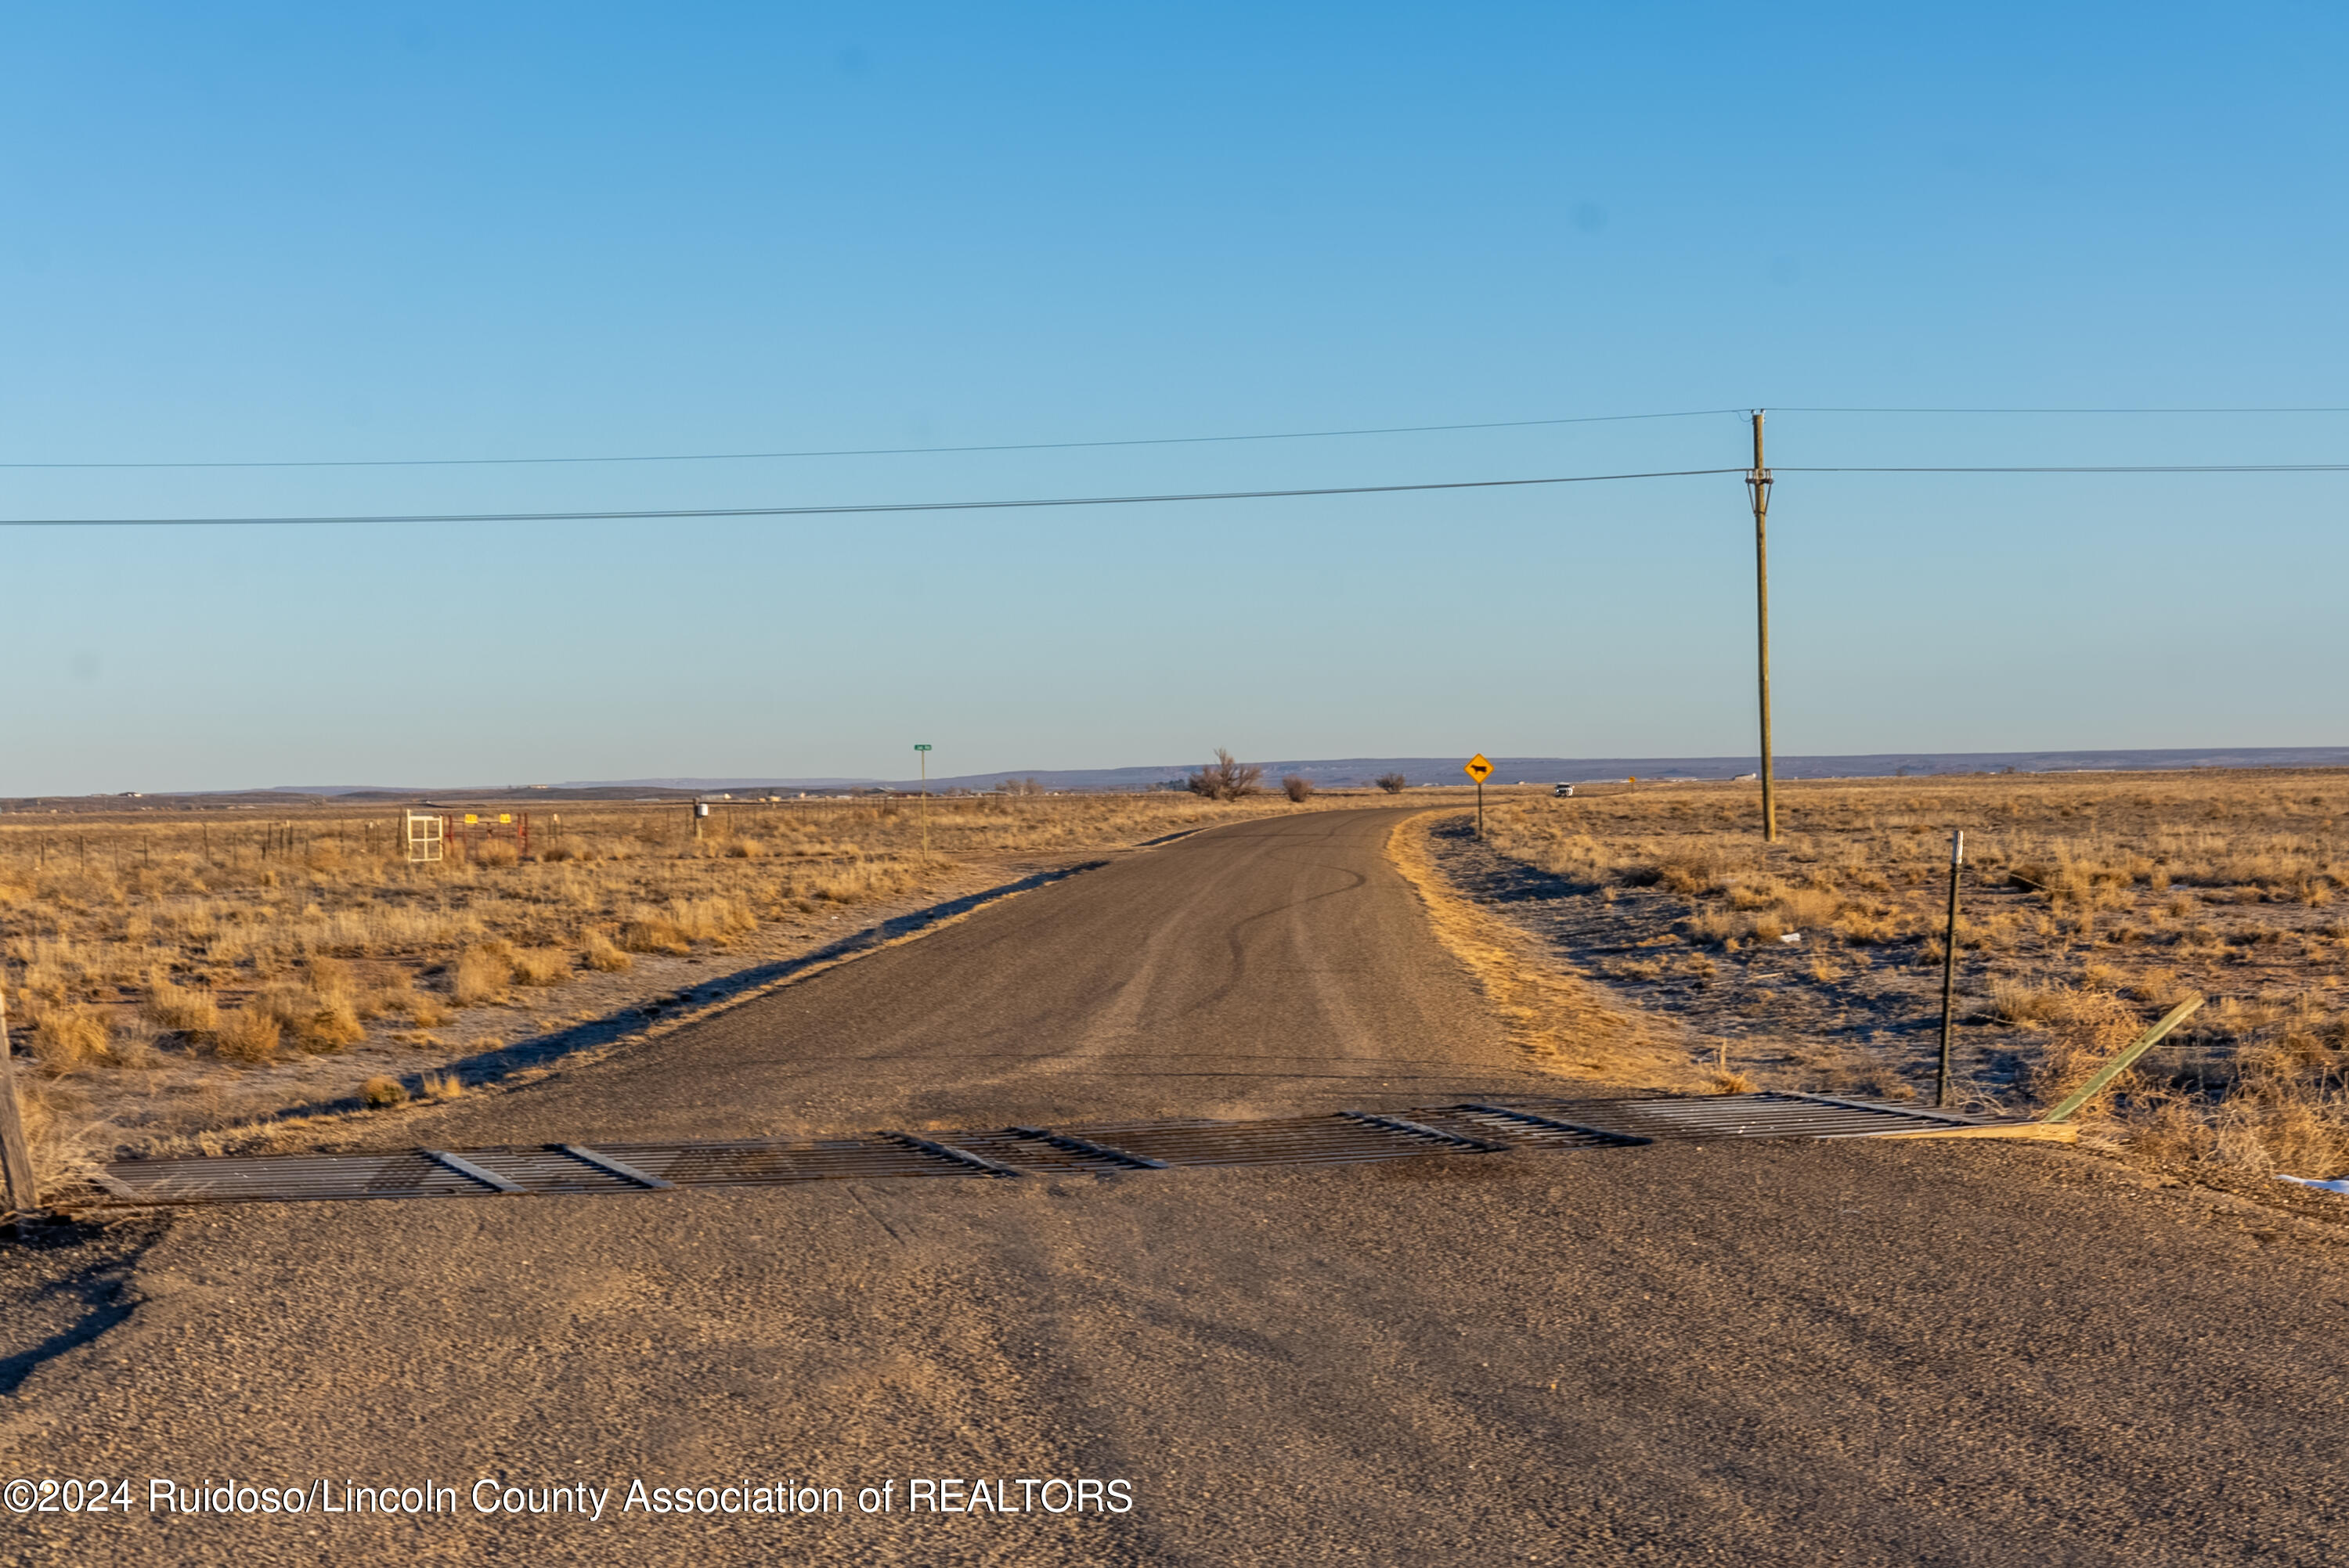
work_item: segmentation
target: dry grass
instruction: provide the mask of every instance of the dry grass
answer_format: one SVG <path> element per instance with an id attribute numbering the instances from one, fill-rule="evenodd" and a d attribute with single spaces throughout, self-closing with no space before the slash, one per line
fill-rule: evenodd
<path id="1" fill-rule="evenodd" d="M 1603 991 L 1533 960 L 1522 932 L 1455 894 L 1434 865 L 1427 842 L 1428 818 L 1419 817 L 1402 820 L 1389 838 L 1388 857 L 1422 894 L 1436 936 L 1478 981 L 1516 1047 L 1544 1068 L 1566 1077 L 1663 1087 L 1682 1086 L 1690 1077 L 1684 1051 L 1634 1011 L 1614 1006 Z"/>
<path id="2" fill-rule="evenodd" d="M 1958 936 L 1970 1041 L 1989 1041 L 2020 1063 L 2006 1087 L 1976 1088 L 2011 1111 L 2052 1103 L 2167 1007 L 2198 991 L 2214 1001 L 2084 1114 L 2147 1155 L 2327 1177 L 2349 1171 L 2349 1002 L 2343 987 L 2349 941 L 2349 774 L 2214 772 L 1797 782 L 1781 787 L 1782 843 L 1762 844 L 1752 786 L 1587 787 L 1569 801 L 1517 797 L 1487 813 L 1495 847 L 1599 900 L 1647 889 L 1680 901 L 1675 934 L 1691 945 L 1728 956 L 1799 932 L 1806 963 L 1773 982 L 1804 987 L 1821 1017 L 1847 1004 L 1857 975 L 1908 965 L 1938 975 L 1946 909 L 1949 831 L 1966 831 L 1965 914 Z"/>
<path id="3" fill-rule="evenodd" d="M 67 1074 L 106 1055 L 109 1037 L 108 1026 L 93 1008 L 86 1006 L 62 1006 L 47 1009 L 40 1017 L 31 1036 L 31 1053 L 42 1068 L 53 1075 Z"/>
<path id="4" fill-rule="evenodd" d="M 608 934 L 600 930 L 592 930 L 586 934 L 583 946 L 583 959 L 588 968 L 600 973 L 624 973 L 633 967 L 633 960 L 628 954 L 615 945 Z"/>
<path id="5" fill-rule="evenodd" d="M 459 1007 L 477 1006 L 500 1001 L 507 996 L 513 975 L 513 949 L 502 940 L 470 946 L 459 954 L 449 976 L 449 993 L 451 1002 Z"/>
<path id="6" fill-rule="evenodd" d="M 213 809 L 0 816 L 0 981 L 50 1130 L 45 1169 L 67 1170 L 88 1138 L 119 1146 L 141 1136 L 188 1137 L 326 1093 L 359 1094 L 379 1052 L 465 1054 L 490 1048 L 484 1009 L 511 1009 L 525 1021 L 584 981 L 616 1012 L 616 987 L 657 995 L 678 983 L 670 965 L 757 944 L 763 956 L 807 949 L 841 935 L 864 908 L 979 884 L 999 872 L 1259 812 L 1297 810 L 1283 799 L 1216 803 L 1185 792 L 1129 797 L 1058 796 L 1024 789 L 1000 798 L 935 798 L 927 804 L 930 856 L 923 858 L 916 803 L 906 799 L 721 803 L 697 837 L 687 807 L 560 803 L 532 813 L 532 842 L 497 841 L 437 864 L 409 865 L 396 842 L 397 811 L 292 808 L 264 825 L 249 811 Z"/>
<path id="7" fill-rule="evenodd" d="M 231 1062 L 259 1063 L 273 1059 L 280 1047 L 283 1026 L 265 1007 L 250 1004 L 223 1015 L 213 1043 L 218 1057 Z"/>

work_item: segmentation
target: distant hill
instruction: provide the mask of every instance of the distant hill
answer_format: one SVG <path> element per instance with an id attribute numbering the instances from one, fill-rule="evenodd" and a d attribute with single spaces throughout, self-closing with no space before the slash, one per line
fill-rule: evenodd
<path id="1" fill-rule="evenodd" d="M 1995 772 L 2011 769 L 2022 773 L 2226 768 L 2349 767 L 2349 747 L 1967 753 L 1914 753 L 1838 756 L 1782 756 L 1775 760 L 1776 776 L 1789 779 Z M 1700 758 L 1494 758 L 1494 783 L 1574 782 L 1629 777 L 1725 779 L 1756 770 L 1759 758 L 1750 756 Z M 1463 784 L 1462 758 L 1380 758 L 1263 762 L 1268 781 L 1295 773 L 1325 787 L 1369 783 L 1383 774 L 1400 773 L 1413 785 Z M 1200 765 L 1189 763 L 1142 768 L 1071 770 L 1019 770 L 931 779 L 931 788 L 990 788 L 1008 778 L 1033 778 L 1048 789 L 1133 789 L 1181 779 Z"/>
<path id="2" fill-rule="evenodd" d="M 1783 756 L 1776 760 L 1777 776 L 1789 779 L 1947 774 L 2251 768 L 2349 767 L 2349 747 L 2318 747 Z M 676 777 L 567 782 L 549 786 L 441 787 L 433 789 L 366 786 L 279 787 L 275 792 L 319 796 L 378 795 L 395 799 L 436 794 L 467 798 L 545 794 L 612 798 L 760 790 L 830 791 L 861 788 L 915 788 L 916 779 L 839 777 Z M 1576 782 L 1630 777 L 1725 779 L 1756 770 L 1758 759 L 1749 757 L 1495 758 L 1494 783 Z M 1014 769 L 931 778 L 931 789 L 992 789 L 1007 779 L 1031 779 L 1054 790 L 1133 790 L 1179 780 L 1200 765 L 1190 762 L 1092 769 Z M 1294 773 L 1325 787 L 1368 784 L 1383 774 L 1401 773 L 1413 786 L 1464 783 L 1461 757 L 1272 760 L 1262 763 L 1268 781 Z"/>

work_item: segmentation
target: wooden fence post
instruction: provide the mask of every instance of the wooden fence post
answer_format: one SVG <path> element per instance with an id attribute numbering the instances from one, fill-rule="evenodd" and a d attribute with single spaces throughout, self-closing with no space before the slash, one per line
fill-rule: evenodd
<path id="1" fill-rule="evenodd" d="M 0 1174 L 4 1174 L 7 1201 L 16 1215 L 18 1226 L 37 1209 L 37 1194 L 30 1152 L 17 1102 L 5 1021 L 5 991 L 0 991 Z"/>

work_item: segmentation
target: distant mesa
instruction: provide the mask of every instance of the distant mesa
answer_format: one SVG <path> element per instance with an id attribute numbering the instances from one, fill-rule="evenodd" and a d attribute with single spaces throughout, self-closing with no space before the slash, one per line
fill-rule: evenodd
<path id="1" fill-rule="evenodd" d="M 1775 775 L 1784 780 L 2019 773 L 2280 768 L 2349 768 L 2349 747 L 2317 747 L 1783 756 L 1775 759 Z M 925 787 L 921 780 L 827 776 L 802 778 L 674 778 L 466 786 L 314 785 L 207 791 L 120 791 L 99 796 L 42 795 L 44 803 L 202 795 L 210 800 L 260 803 L 296 797 L 412 801 L 427 797 L 446 800 L 533 802 L 687 799 L 703 796 L 914 790 Z M 1757 779 L 1758 757 L 1748 755 L 1708 758 L 1494 757 L 1494 785 L 1643 779 L 1661 783 Z M 1004 769 L 926 779 L 931 792 L 995 790 L 1012 779 L 1045 791 L 1131 791 L 1180 788 L 1196 762 L 1095 769 Z M 1370 787 L 1382 775 L 1400 774 L 1411 787 L 1460 786 L 1465 752 L 1457 757 L 1266 760 L 1261 765 L 1267 777 L 1299 776 L 1322 788 Z M 0 809 L 23 810 L 34 800 L 28 797 L 0 801 Z"/>

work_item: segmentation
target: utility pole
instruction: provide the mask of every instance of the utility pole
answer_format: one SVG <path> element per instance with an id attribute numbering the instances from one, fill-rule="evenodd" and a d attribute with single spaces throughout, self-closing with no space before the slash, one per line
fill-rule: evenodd
<path id="1" fill-rule="evenodd" d="M 1764 410 L 1756 409 L 1751 414 L 1754 445 L 1753 468 L 1746 479 L 1754 521 L 1756 558 L 1757 631 L 1760 759 L 1759 766 L 1764 842 L 1776 842 L 1778 836 L 1775 808 L 1775 785 L 1771 716 L 1766 538 L 1766 519 L 1772 480 L 1764 458 Z"/>
<path id="2" fill-rule="evenodd" d="M 926 866 L 929 859 L 929 843 L 926 822 L 926 757 L 932 747 L 926 743 L 916 743 L 915 747 L 921 767 L 921 789 L 918 808 L 920 815 L 922 854 Z"/>

